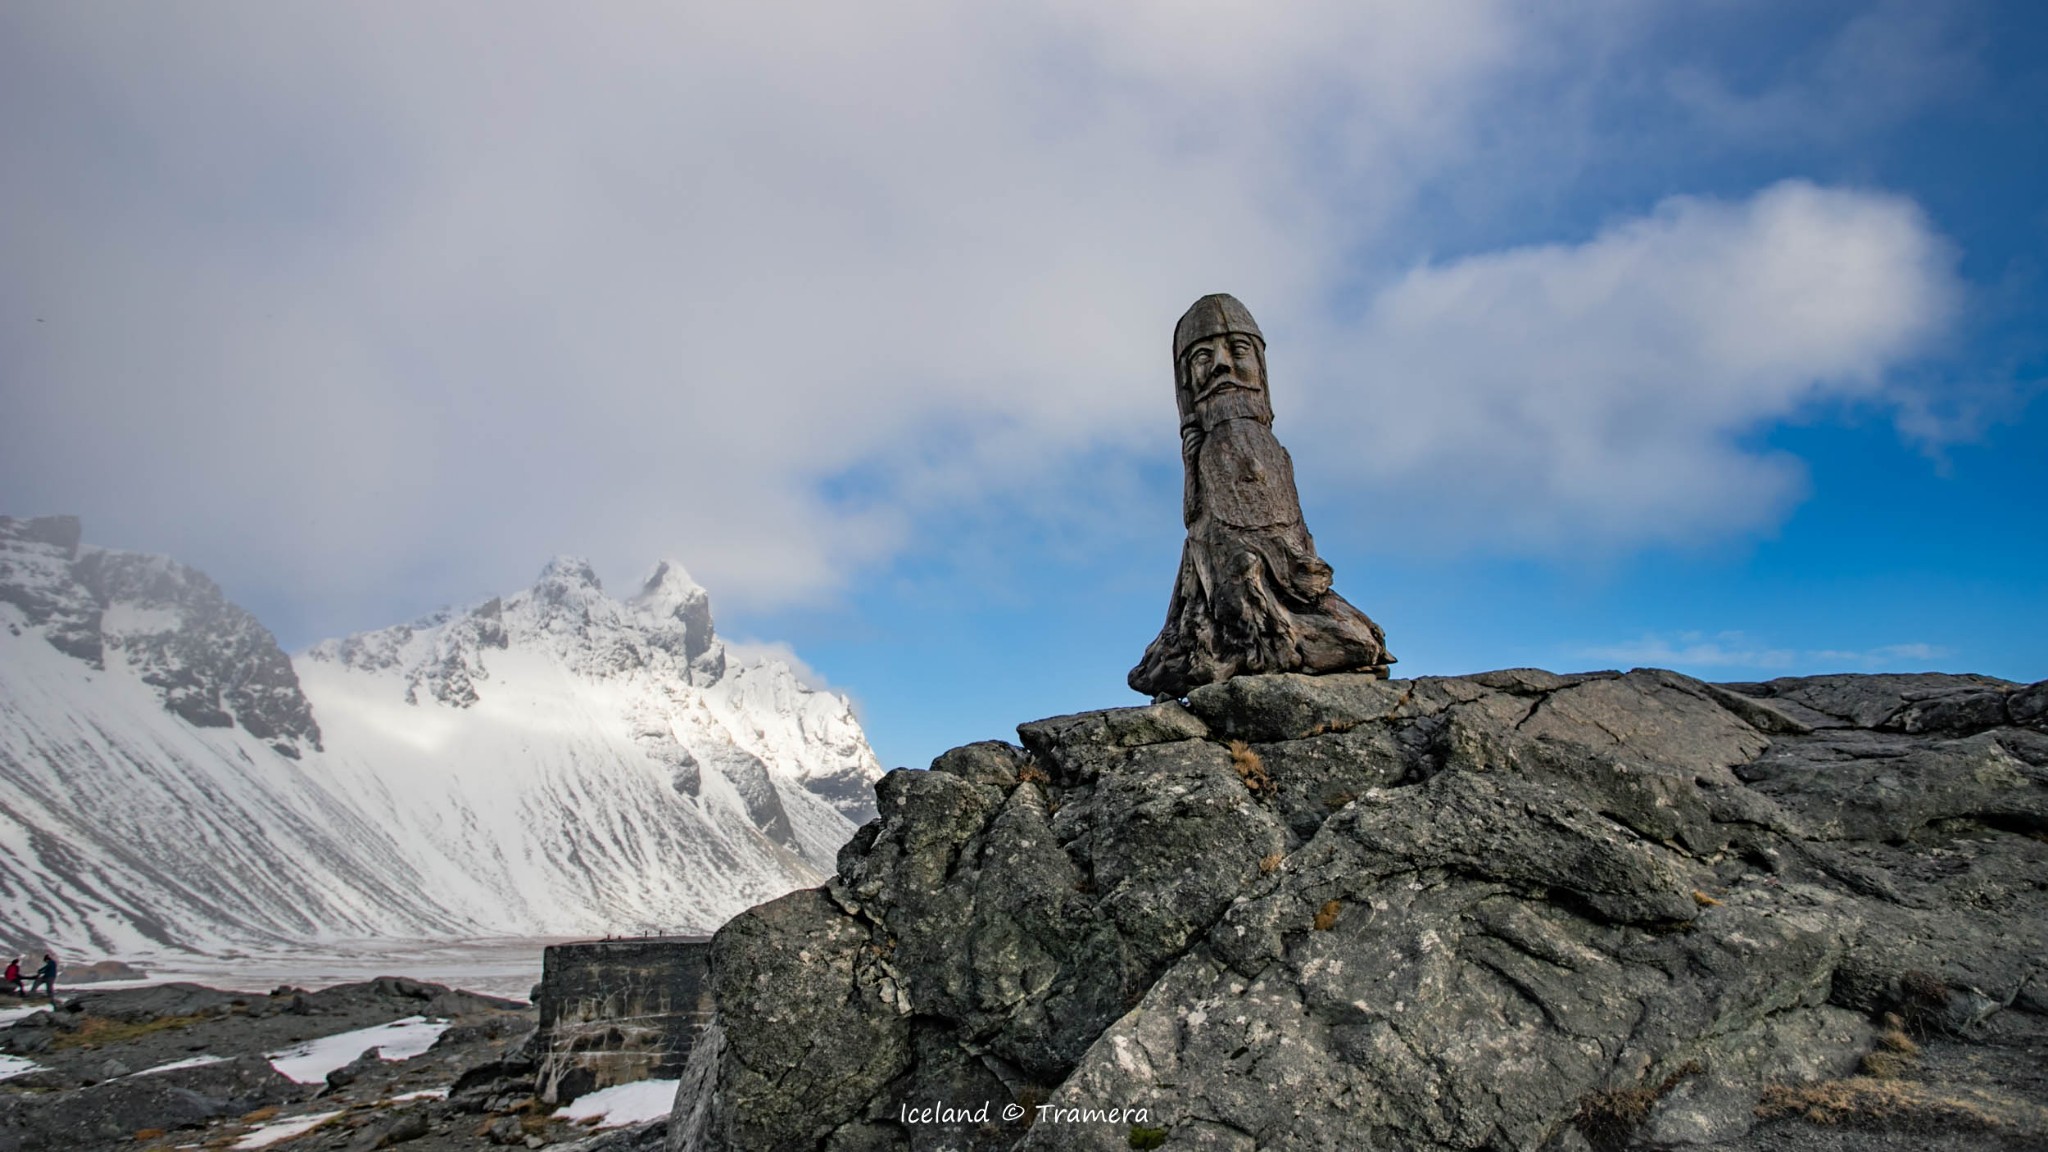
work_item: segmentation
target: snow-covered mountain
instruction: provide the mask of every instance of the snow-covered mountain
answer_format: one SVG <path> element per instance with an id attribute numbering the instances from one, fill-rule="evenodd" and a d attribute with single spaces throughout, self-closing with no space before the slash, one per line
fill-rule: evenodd
<path id="1" fill-rule="evenodd" d="M 377 937 L 410 939 L 707 930 L 744 907 L 819 879 L 857 822 L 868 817 L 879 768 L 845 699 L 806 687 L 783 661 L 734 658 L 713 629 L 708 597 L 675 562 L 662 563 L 629 600 L 608 597 L 585 562 L 554 560 L 532 588 L 413 623 L 323 643 L 294 658 L 204 575 L 171 560 L 82 546 L 76 519 L 0 520 L 0 942 L 133 957 L 180 950 L 267 949 Z"/>

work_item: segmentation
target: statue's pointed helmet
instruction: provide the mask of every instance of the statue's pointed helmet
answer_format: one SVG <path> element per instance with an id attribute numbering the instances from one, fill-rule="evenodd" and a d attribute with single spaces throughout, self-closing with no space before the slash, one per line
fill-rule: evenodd
<path id="1" fill-rule="evenodd" d="M 1204 296 L 1193 304 L 1177 323 L 1174 335 L 1173 360 L 1177 365 L 1188 347 L 1197 342 L 1219 335 L 1235 333 L 1250 335 L 1264 345 L 1263 335 L 1247 308 L 1232 295 L 1219 293 Z"/>

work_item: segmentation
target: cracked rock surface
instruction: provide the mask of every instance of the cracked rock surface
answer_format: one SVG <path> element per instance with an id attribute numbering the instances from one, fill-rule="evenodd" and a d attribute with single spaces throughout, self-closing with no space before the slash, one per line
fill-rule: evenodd
<path id="1" fill-rule="evenodd" d="M 698 1047 L 669 1129 L 670 1149 L 1490 1149 L 2042 1148 L 2048 1136 L 2048 758 L 2048 689 L 1971 676 L 1832 676 L 1714 686 L 1661 670 L 1565 676 L 1524 668 L 1460 678 L 1242 676 L 1172 702 L 1023 724 L 1020 744 L 971 744 L 877 785 L 879 815 L 842 851 L 833 881 L 742 913 L 714 941 L 717 1040 Z"/>

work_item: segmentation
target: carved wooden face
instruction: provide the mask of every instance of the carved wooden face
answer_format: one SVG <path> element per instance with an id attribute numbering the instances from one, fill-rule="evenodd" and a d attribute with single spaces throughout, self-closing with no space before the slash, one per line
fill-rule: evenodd
<path id="1" fill-rule="evenodd" d="M 1194 401 L 1200 403 L 1219 393 L 1234 389 L 1263 393 L 1266 387 L 1263 364 L 1255 338 L 1242 333 L 1224 333 L 1191 344 L 1184 354 L 1183 362 Z"/>

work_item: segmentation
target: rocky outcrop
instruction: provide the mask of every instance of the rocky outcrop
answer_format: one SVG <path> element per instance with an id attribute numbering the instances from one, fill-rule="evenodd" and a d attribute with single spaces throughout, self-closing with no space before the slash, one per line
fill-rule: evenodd
<path id="1" fill-rule="evenodd" d="M 532 1012 L 523 1005 L 397 976 L 311 991 L 283 986 L 265 996 L 182 983 L 86 992 L 0 1028 L 0 1152 L 86 1152 L 139 1147 L 267 1145 L 297 1131 L 321 1127 L 323 1145 L 370 1149 L 401 1133 L 424 1152 L 489 1147 L 475 1117 L 488 1102 L 441 1099 L 474 1066 L 499 1063 L 531 1035 Z M 364 1040 L 365 1051 L 347 1045 L 347 1034 L 426 1016 L 443 1027 L 427 1051 L 391 1056 Z M 355 1050 L 362 1055 L 321 1075 L 299 1067 L 292 1080 L 274 1060 L 309 1053 L 307 1042 L 343 1045 L 337 1064 Z"/>
<path id="2" fill-rule="evenodd" d="M 879 814 L 842 853 L 834 880 L 742 913 L 712 943 L 717 1021 L 694 1053 L 669 1131 L 671 1149 L 1488 1149 L 1743 1148 L 1830 1101 L 1876 1100 L 1848 1120 L 1962 1107 L 1996 1148 L 2048 1139 L 2048 1083 L 1995 1073 L 2048 1050 L 2048 686 L 1949 676 L 1838 676 L 1714 686 L 1660 670 L 1570 676 L 1515 669 L 1462 678 L 1243 676 L 1164 704 L 1055 718 L 1020 727 L 1022 745 L 972 744 L 877 785 Z M 1912 1079 L 1919 1062 L 1965 1069 L 1948 1089 Z M 1946 1061 L 1947 1047 L 1976 1043 L 2013 1060 Z"/>
<path id="3" fill-rule="evenodd" d="M 261 1057 L 247 1056 L 225 1061 L 185 1067 L 148 1075 L 124 1075 L 74 1090 L 0 1098 L 0 1148 L 12 1152 L 31 1152 L 35 1149 L 107 1147 L 140 1131 L 198 1128 L 210 1122 L 247 1113 L 267 1105 L 274 1106 L 303 1094 Z"/>

